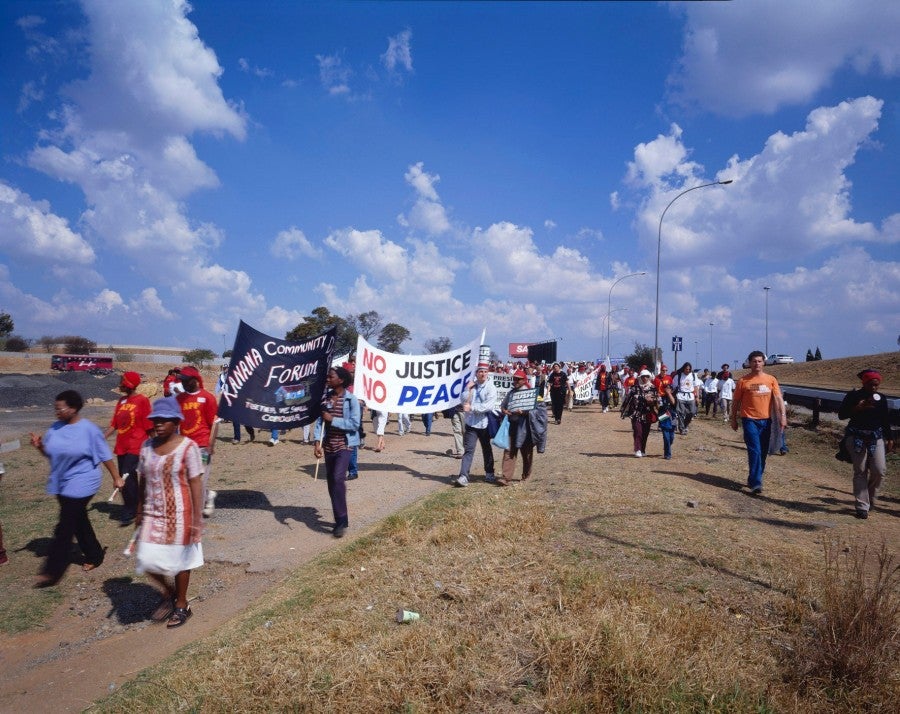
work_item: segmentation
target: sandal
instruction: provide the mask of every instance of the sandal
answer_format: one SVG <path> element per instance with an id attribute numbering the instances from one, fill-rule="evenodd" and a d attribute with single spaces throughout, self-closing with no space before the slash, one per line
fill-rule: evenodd
<path id="1" fill-rule="evenodd" d="M 174 610 L 174 601 L 171 599 L 162 599 L 157 607 L 151 615 L 151 620 L 155 622 L 162 622 L 169 619 L 172 615 Z"/>
<path id="2" fill-rule="evenodd" d="M 184 608 L 174 607 L 171 615 L 167 623 L 167 628 L 174 628 L 182 626 L 192 614 L 190 606 Z"/>

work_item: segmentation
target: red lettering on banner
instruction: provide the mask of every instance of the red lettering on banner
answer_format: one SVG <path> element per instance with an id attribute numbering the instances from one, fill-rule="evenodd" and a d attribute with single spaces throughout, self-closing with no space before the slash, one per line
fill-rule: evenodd
<path id="1" fill-rule="evenodd" d="M 378 373 L 381 374 L 386 371 L 386 360 L 380 355 L 371 354 L 367 349 L 364 349 L 363 356 L 363 364 L 366 369 L 373 370 Z"/>
<path id="2" fill-rule="evenodd" d="M 386 386 L 380 381 L 374 381 L 362 374 L 364 401 L 367 402 L 373 401 L 380 404 L 384 402 L 386 398 Z"/>

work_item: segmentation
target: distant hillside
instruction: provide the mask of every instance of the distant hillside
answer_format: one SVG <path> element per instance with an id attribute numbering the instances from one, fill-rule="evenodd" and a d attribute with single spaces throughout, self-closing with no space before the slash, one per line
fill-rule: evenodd
<path id="1" fill-rule="evenodd" d="M 872 355 L 820 360 L 815 362 L 800 362 L 790 365 L 766 366 L 765 371 L 775 376 L 779 381 L 787 384 L 804 385 L 843 390 L 849 390 L 860 386 L 860 382 L 856 376 L 858 372 L 866 368 L 877 369 L 883 376 L 881 391 L 892 396 L 900 396 L 900 352 L 891 352 Z M 739 377 L 748 371 L 742 369 L 735 372 Z"/>

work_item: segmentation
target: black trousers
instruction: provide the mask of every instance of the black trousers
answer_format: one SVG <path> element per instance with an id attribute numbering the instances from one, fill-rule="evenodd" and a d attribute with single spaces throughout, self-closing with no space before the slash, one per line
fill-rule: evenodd
<path id="1" fill-rule="evenodd" d="M 117 463 L 120 475 L 125 480 L 125 484 L 121 492 L 123 499 L 125 511 L 133 516 L 136 512 L 139 498 L 139 492 L 137 468 L 139 461 L 139 455 L 135 454 L 123 454 L 117 456 Z"/>
<path id="2" fill-rule="evenodd" d="M 556 421 L 560 421 L 563 413 L 567 391 L 566 389 L 559 390 L 551 388 L 550 393 L 552 412 L 553 416 Z"/>
<path id="3" fill-rule="evenodd" d="M 103 562 L 104 552 L 91 525 L 87 511 L 87 505 L 93 496 L 74 498 L 58 495 L 57 499 L 60 507 L 59 518 L 43 569 L 42 574 L 50 576 L 55 581 L 60 579 L 69 565 L 69 555 L 73 535 L 84 556 L 84 562 L 98 565 Z"/>

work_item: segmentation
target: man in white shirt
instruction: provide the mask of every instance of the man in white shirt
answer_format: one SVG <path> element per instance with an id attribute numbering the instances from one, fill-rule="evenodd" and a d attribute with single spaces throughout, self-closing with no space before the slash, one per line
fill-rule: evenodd
<path id="1" fill-rule="evenodd" d="M 676 409 L 678 432 L 682 436 L 688 433 L 690 423 L 697 411 L 697 403 L 699 396 L 700 385 L 695 375 L 692 371 L 692 365 L 687 361 L 679 370 L 673 381 L 673 385 L 676 395 Z"/>

